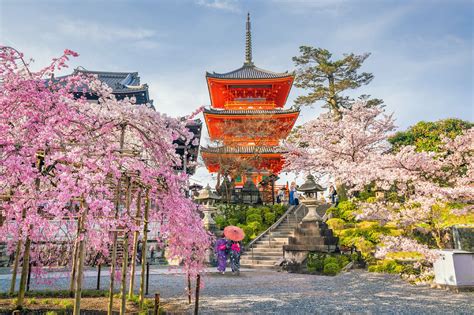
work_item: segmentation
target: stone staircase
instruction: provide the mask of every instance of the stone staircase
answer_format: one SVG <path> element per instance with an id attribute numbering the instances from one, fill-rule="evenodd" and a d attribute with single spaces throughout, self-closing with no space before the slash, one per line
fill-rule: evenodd
<path id="1" fill-rule="evenodd" d="M 308 210 L 305 206 L 301 204 L 297 206 L 291 206 L 283 216 L 273 225 L 266 231 L 257 237 L 254 241 L 250 243 L 246 250 L 241 257 L 241 268 L 273 268 L 276 262 L 283 257 L 283 245 L 287 245 L 289 242 L 289 237 L 293 236 L 296 229 L 304 216 L 306 215 Z M 320 205 L 317 210 L 318 214 L 323 216 L 330 205 Z"/>

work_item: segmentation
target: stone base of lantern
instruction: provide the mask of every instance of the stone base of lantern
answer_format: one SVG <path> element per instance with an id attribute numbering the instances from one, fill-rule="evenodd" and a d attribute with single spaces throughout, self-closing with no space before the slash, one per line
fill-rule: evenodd
<path id="1" fill-rule="evenodd" d="M 338 238 L 334 236 L 332 231 L 325 222 L 315 220 L 310 221 L 304 221 L 295 229 L 294 236 L 289 238 L 289 244 L 283 246 L 284 258 L 286 261 L 290 262 L 291 266 L 290 271 L 296 272 L 301 271 L 303 262 L 304 262 L 310 252 L 315 252 L 332 253 L 338 251 Z"/>

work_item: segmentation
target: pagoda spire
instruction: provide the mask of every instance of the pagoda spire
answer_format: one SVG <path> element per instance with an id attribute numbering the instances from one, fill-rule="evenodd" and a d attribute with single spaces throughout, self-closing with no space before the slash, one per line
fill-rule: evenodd
<path id="1" fill-rule="evenodd" d="M 247 14 L 246 31 L 246 39 L 245 56 L 245 60 L 244 65 L 247 66 L 253 66 L 252 55 L 252 49 L 251 32 L 250 13 Z"/>

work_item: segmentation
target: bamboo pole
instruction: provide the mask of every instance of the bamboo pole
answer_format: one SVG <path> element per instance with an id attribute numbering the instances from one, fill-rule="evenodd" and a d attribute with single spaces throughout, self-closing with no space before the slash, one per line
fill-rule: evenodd
<path id="1" fill-rule="evenodd" d="M 137 252 L 138 242 L 139 232 L 137 229 L 135 232 L 134 230 L 133 241 L 133 245 L 131 258 L 131 270 L 130 274 L 129 291 L 129 298 L 133 298 L 134 289 L 134 285 L 136 266 L 136 262 Z M 136 223 L 139 222 L 141 214 L 141 209 L 140 211 L 141 203 L 141 188 L 138 192 L 137 199 L 137 206 L 135 220 Z"/>
<path id="2" fill-rule="evenodd" d="M 19 265 L 19 260 L 21 252 L 22 242 L 21 238 L 19 237 L 15 251 L 15 256 L 13 268 L 12 272 L 12 276 L 10 290 L 10 295 L 13 295 L 15 291 L 16 282 L 18 265 Z"/>
<path id="3" fill-rule="evenodd" d="M 149 190 L 147 187 L 145 194 L 145 198 L 144 221 L 143 231 L 142 246 L 142 257 L 141 266 L 140 289 L 139 293 L 140 297 L 140 307 L 143 307 L 145 292 L 145 269 L 147 257 L 147 244 L 148 222 L 148 218 L 150 205 L 149 194 Z"/>
<path id="4" fill-rule="evenodd" d="M 117 248 L 117 240 L 118 238 L 117 231 L 113 231 L 113 240 L 112 251 L 111 264 L 110 279 L 109 294 L 108 315 L 112 315 L 113 304 L 114 284 L 114 280 L 116 264 Z M 118 217 L 118 213 L 120 204 L 121 190 L 121 179 L 119 179 L 117 184 L 115 206 L 115 219 L 119 218 Z M 120 146 L 120 152 L 122 152 L 124 145 L 125 133 L 126 125 L 121 125 Z"/>
<path id="5" fill-rule="evenodd" d="M 85 223 L 87 212 L 87 208 L 85 208 L 82 200 L 81 203 L 81 207 L 84 208 L 81 220 L 80 221 L 80 234 L 76 235 L 79 240 L 77 264 L 75 291 L 75 299 L 74 306 L 73 315 L 80 315 L 80 306 L 82 290 L 83 268 L 84 263 L 85 249 L 84 250 L 85 244 Z"/>
<path id="6" fill-rule="evenodd" d="M 126 291 L 126 282 L 128 267 L 128 253 L 129 241 L 128 243 L 129 235 L 129 231 L 127 226 L 124 231 L 123 250 L 122 264 L 121 287 L 121 300 L 120 315 L 124 315 L 126 312 L 126 298 L 127 300 Z M 128 217 L 130 214 L 131 197 L 132 185 L 131 177 L 127 177 L 127 185 L 126 206 L 126 210 Z"/>

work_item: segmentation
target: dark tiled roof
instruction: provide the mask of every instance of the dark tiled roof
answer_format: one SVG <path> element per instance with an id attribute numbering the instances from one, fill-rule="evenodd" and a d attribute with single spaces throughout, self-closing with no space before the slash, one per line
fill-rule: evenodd
<path id="1" fill-rule="evenodd" d="M 91 71 L 83 69 L 75 69 L 73 74 L 79 73 L 97 75 L 99 80 L 105 83 L 113 89 L 113 93 L 132 93 L 142 91 L 147 91 L 149 87 L 145 84 L 140 84 L 140 77 L 138 76 L 138 72 L 115 72 L 95 71 Z"/>
<path id="2" fill-rule="evenodd" d="M 256 109 L 234 110 L 219 110 L 211 108 L 210 109 L 206 108 L 205 107 L 204 112 L 205 113 L 211 114 L 232 115 L 269 115 L 280 114 L 299 113 L 299 110 L 295 109 L 278 109 L 266 110 L 260 109 L 254 110 Z"/>
<path id="3" fill-rule="evenodd" d="M 288 73 L 288 71 L 281 73 L 277 73 L 259 68 L 253 65 L 245 64 L 241 68 L 227 73 L 214 73 L 216 72 L 211 73 L 207 72 L 206 77 L 222 79 L 266 79 L 281 78 L 285 77 L 294 76 L 294 73 Z"/>
<path id="4" fill-rule="evenodd" d="M 245 146 L 247 147 L 242 146 L 234 147 L 227 146 L 223 147 L 201 147 L 201 152 L 206 153 L 230 154 L 258 154 L 279 153 L 287 153 L 286 149 L 276 146 Z"/>

